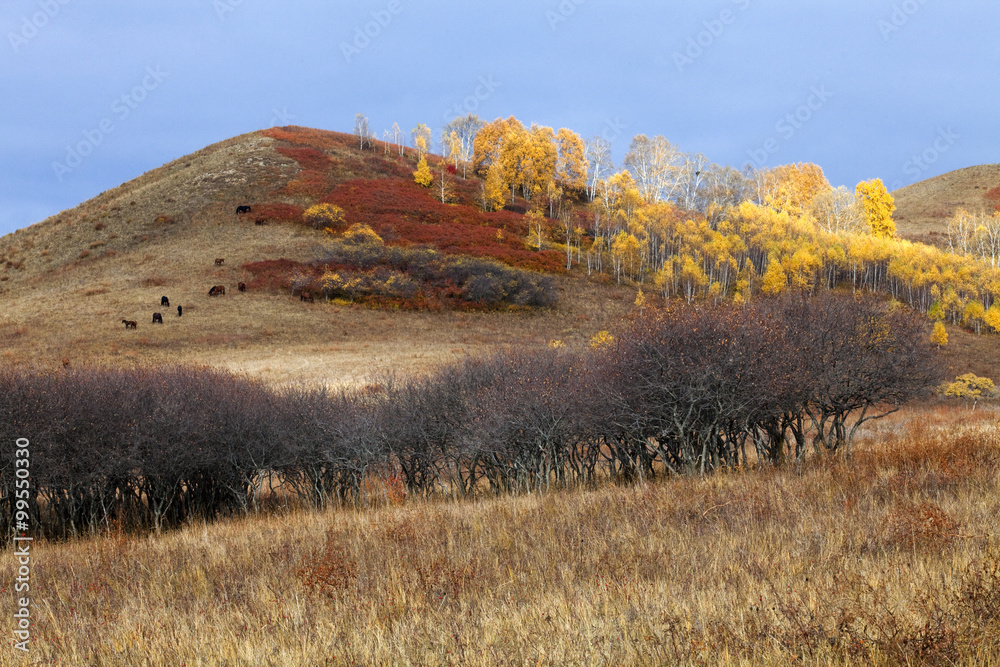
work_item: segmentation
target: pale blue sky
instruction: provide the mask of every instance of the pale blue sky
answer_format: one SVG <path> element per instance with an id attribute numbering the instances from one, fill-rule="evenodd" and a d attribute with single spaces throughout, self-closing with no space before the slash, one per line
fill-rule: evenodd
<path id="1" fill-rule="evenodd" d="M 711 161 L 736 167 L 806 161 L 820 164 L 834 186 L 879 176 L 892 188 L 969 165 L 999 162 L 1000 48 L 994 34 L 1000 23 L 1000 4 L 981 0 L 830 1 L 805 3 L 782 0 L 722 0 L 679 3 L 595 0 L 516 1 L 503 3 L 384 0 L 351 3 L 260 0 L 176 0 L 166 3 L 113 0 L 4 0 L 0 22 L 0 234 L 29 225 L 215 141 L 273 125 L 293 124 L 351 132 L 355 113 L 364 112 L 379 135 L 396 121 L 407 131 L 420 121 L 438 130 L 457 111 L 474 111 L 486 120 L 514 115 L 524 122 L 572 128 L 586 138 L 600 134 L 611 140 L 619 162 L 633 134 L 664 135 L 684 151 L 704 153 Z"/>

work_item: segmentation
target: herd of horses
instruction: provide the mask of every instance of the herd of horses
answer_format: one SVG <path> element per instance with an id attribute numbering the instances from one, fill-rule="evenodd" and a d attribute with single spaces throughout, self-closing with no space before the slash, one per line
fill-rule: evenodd
<path id="1" fill-rule="evenodd" d="M 226 295 L 226 289 L 224 285 L 216 285 L 211 287 L 208 293 L 209 297 Z M 252 207 L 248 205 L 241 205 L 236 208 L 237 217 L 252 213 Z M 314 303 L 314 296 L 309 292 L 300 292 L 300 301 Z M 126 329 L 137 329 L 138 322 L 134 320 L 121 319 Z M 154 312 L 152 318 L 152 324 L 163 324 L 162 312 Z M 160 302 L 161 306 L 170 307 L 168 296 L 162 296 Z M 214 258 L 214 266 L 223 266 L 225 258 Z M 239 292 L 246 292 L 246 283 L 238 282 L 237 288 Z M 264 218 L 256 218 L 254 224 L 261 225 L 266 223 Z M 183 306 L 177 305 L 177 316 L 181 317 L 183 313 Z"/>

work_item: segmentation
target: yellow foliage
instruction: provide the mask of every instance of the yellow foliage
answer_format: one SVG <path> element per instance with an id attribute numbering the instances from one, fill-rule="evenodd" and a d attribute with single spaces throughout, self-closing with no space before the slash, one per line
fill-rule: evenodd
<path id="1" fill-rule="evenodd" d="M 992 328 L 994 332 L 1000 332 L 1000 307 L 995 303 L 983 314 L 982 318 L 985 323 Z"/>
<path id="2" fill-rule="evenodd" d="M 371 243 L 381 245 L 383 244 L 383 240 L 371 227 L 366 224 L 360 223 L 355 223 L 344 233 L 343 238 L 344 241 L 357 244 L 362 243 Z"/>
<path id="3" fill-rule="evenodd" d="M 936 321 L 930 338 L 931 343 L 940 348 L 948 344 L 948 334 L 942 321 Z"/>
<path id="4" fill-rule="evenodd" d="M 640 286 L 636 298 L 634 302 L 635 307 L 641 310 L 645 306 L 646 302 L 646 297 L 642 291 Z"/>
<path id="5" fill-rule="evenodd" d="M 773 257 L 768 261 L 768 265 L 761 282 L 761 291 L 765 294 L 771 295 L 778 294 L 785 290 L 787 286 L 787 277 L 780 261 Z"/>
<path id="6" fill-rule="evenodd" d="M 858 198 L 866 221 L 873 236 L 890 238 L 895 236 L 896 228 L 892 215 L 896 208 L 892 197 L 880 179 L 860 182 L 856 187 L 856 194 Z"/>
<path id="7" fill-rule="evenodd" d="M 303 215 L 303 220 L 308 224 L 312 225 L 314 229 L 325 228 L 333 228 L 341 225 L 344 221 L 344 212 L 340 207 L 333 204 L 326 203 L 315 205 L 306 210 Z"/>
<path id="8" fill-rule="evenodd" d="M 503 179 L 501 166 L 496 162 L 488 167 L 485 180 L 482 185 L 483 191 L 483 199 L 484 209 L 488 211 L 499 210 L 503 208 L 506 200 L 506 188 Z"/>
<path id="9" fill-rule="evenodd" d="M 778 210 L 801 216 L 810 208 L 818 195 L 832 189 L 819 166 L 811 163 L 780 165 L 770 170 L 766 177 L 770 192 L 765 197 L 766 203 Z"/>
<path id="10" fill-rule="evenodd" d="M 946 397 L 962 399 L 972 403 L 972 409 L 974 409 L 979 399 L 985 397 L 991 397 L 995 395 L 995 387 L 993 381 L 988 378 L 977 376 L 971 372 L 957 377 L 955 381 L 941 387 L 941 391 Z"/>
<path id="11" fill-rule="evenodd" d="M 593 349 L 598 349 L 610 347 L 614 343 L 614 338 L 607 330 L 602 330 L 592 336 L 590 342 L 590 347 Z"/>
<path id="12" fill-rule="evenodd" d="M 429 188 L 433 181 L 433 176 L 430 170 L 425 156 L 423 156 L 419 159 L 417 170 L 413 174 L 415 182 L 421 186 Z"/>
<path id="13" fill-rule="evenodd" d="M 578 134 L 566 128 L 561 128 L 556 135 L 556 142 L 558 149 L 558 160 L 556 170 L 556 177 L 561 180 L 564 186 L 573 190 L 582 191 L 586 186 L 587 182 L 588 164 L 585 154 L 585 144 Z"/>

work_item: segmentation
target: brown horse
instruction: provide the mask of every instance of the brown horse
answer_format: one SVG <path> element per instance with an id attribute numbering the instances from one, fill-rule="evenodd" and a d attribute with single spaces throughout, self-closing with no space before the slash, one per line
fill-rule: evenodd
<path id="1" fill-rule="evenodd" d="M 123 318 L 122 323 L 126 325 L 125 326 L 126 329 L 137 329 L 137 323 L 138 322 L 124 319 Z"/>
<path id="2" fill-rule="evenodd" d="M 314 303 L 314 297 L 310 292 L 304 291 L 300 293 L 300 301 L 310 303 Z"/>
<path id="3" fill-rule="evenodd" d="M 152 317 L 152 322 L 153 324 L 158 323 L 163 324 L 163 320 L 162 315 L 161 313 L 155 312 Z"/>
<path id="4" fill-rule="evenodd" d="M 222 285 L 216 285 L 211 288 L 208 294 L 210 296 L 225 295 L 225 287 Z"/>
<path id="5" fill-rule="evenodd" d="M 214 262 L 216 266 L 220 266 L 224 264 L 224 258 L 215 258 Z"/>

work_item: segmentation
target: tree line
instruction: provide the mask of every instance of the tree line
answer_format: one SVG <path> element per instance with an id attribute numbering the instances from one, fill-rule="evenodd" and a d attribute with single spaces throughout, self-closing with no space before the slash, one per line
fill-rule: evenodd
<path id="1" fill-rule="evenodd" d="M 939 382 L 922 317 L 877 299 L 830 294 L 818 299 L 800 295 L 758 300 L 745 306 L 675 304 L 664 310 L 643 309 L 620 334 L 589 350 L 504 351 L 454 364 L 427 376 L 403 379 L 387 376 L 368 388 L 268 387 L 249 378 L 210 368 L 66 369 L 56 372 L 0 371 L 0 427 L 5 445 L 0 462 L 0 523 L 9 534 L 16 514 L 14 443 L 19 438 L 30 439 L 30 497 L 26 500 L 36 535 L 61 538 L 108 529 L 157 530 L 196 520 L 251 513 L 290 503 L 318 507 L 332 504 L 377 502 L 393 481 L 411 495 L 469 496 L 482 493 L 514 493 L 801 461 L 808 452 L 849 452 L 857 428 L 896 408 Z"/>
<path id="2" fill-rule="evenodd" d="M 934 319 L 963 325 L 979 333 L 1000 330 L 1000 211 L 957 211 L 948 224 L 946 241 L 937 246 L 898 239 L 892 215 L 896 206 L 880 179 L 858 183 L 854 190 L 832 187 L 816 164 L 793 164 L 767 168 L 739 168 L 714 163 L 701 153 L 686 153 L 663 136 L 634 135 L 620 166 L 614 163 L 611 143 L 600 135 L 586 140 L 569 128 L 527 127 L 513 117 L 486 122 L 471 113 L 447 124 L 441 131 L 442 156 L 465 174 L 479 177 L 482 209 L 525 208 L 529 223 L 528 247 L 563 250 L 567 268 L 584 265 L 588 273 L 607 274 L 621 281 L 649 284 L 666 297 L 690 300 L 744 300 L 785 291 L 848 288 L 888 294 Z M 429 130 L 422 124 L 413 131 L 427 142 Z M 992 202 L 1000 201 L 996 187 L 986 197 Z"/>

